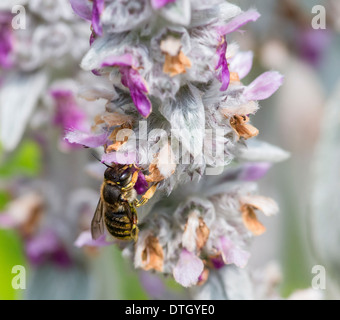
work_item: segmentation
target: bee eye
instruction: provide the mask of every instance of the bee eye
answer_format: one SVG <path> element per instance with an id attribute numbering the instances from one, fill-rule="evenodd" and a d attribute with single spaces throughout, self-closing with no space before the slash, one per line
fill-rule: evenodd
<path id="1" fill-rule="evenodd" d="M 130 175 L 130 172 L 127 171 L 125 172 L 120 176 L 119 180 L 122 181 L 126 180 Z"/>

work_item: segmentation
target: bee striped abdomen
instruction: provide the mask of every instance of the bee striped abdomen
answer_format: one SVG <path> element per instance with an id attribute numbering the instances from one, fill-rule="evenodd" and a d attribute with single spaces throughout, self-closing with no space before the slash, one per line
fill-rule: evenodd
<path id="1" fill-rule="evenodd" d="M 105 221 L 107 229 L 112 236 L 122 239 L 130 239 L 132 235 L 131 233 L 132 233 L 133 226 L 126 212 L 115 212 L 109 209 L 108 209 L 105 214 Z"/>

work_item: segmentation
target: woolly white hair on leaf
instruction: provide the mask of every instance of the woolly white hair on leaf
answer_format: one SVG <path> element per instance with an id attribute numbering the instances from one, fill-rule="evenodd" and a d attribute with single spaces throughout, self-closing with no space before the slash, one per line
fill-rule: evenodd
<path id="1" fill-rule="evenodd" d="M 202 152 L 204 135 L 204 130 L 201 129 L 205 127 L 205 119 L 204 108 L 201 97 L 201 94 L 198 89 L 191 85 L 180 88 L 175 101 L 167 101 L 162 104 L 160 108 L 160 111 L 163 115 L 171 124 L 171 135 L 175 138 L 182 144 L 184 149 L 194 156 Z"/>
<path id="2" fill-rule="evenodd" d="M 117 34 L 105 35 L 99 38 L 94 41 L 91 47 L 82 60 L 81 64 L 81 68 L 87 71 L 98 69 L 102 63 L 105 59 L 111 56 L 118 56 L 124 54 L 124 49 L 130 46 L 133 46 L 132 40 L 132 36 L 128 34 L 123 33 L 121 34 Z"/>
<path id="3" fill-rule="evenodd" d="M 165 144 L 160 150 L 157 160 L 157 167 L 163 177 L 166 178 L 170 177 L 174 172 L 176 168 L 176 162 L 174 154 L 169 144 Z"/>
<path id="4" fill-rule="evenodd" d="M 194 9 L 192 13 L 192 17 L 190 27 L 196 27 L 205 25 L 213 23 L 219 21 L 226 21 L 234 17 L 243 11 L 237 6 L 233 4 L 229 3 L 225 1 L 218 0 L 213 2 L 211 1 L 207 2 L 203 1 L 193 1 L 193 5 Z"/>
<path id="5" fill-rule="evenodd" d="M 183 229 L 185 225 L 189 215 L 194 211 L 200 217 L 204 218 L 205 223 L 209 229 L 216 217 L 214 206 L 208 199 L 191 196 L 186 200 L 179 205 L 173 215 L 174 218 L 179 228 Z"/>
<path id="6" fill-rule="evenodd" d="M 256 139 L 252 139 L 247 143 L 247 147 L 239 148 L 234 150 L 237 159 L 244 161 L 261 162 L 266 161 L 275 163 L 276 162 L 280 162 L 285 160 L 290 157 L 290 153 L 280 148 L 265 142 Z"/>
<path id="7" fill-rule="evenodd" d="M 117 33 L 129 31 L 140 26 L 145 22 L 152 17 L 153 13 L 150 5 L 148 0 L 135 0 L 123 1 L 119 0 L 117 1 L 113 1 L 105 7 L 101 17 L 102 22 L 109 33 Z"/>
<path id="8" fill-rule="evenodd" d="M 160 9 L 160 13 L 162 16 L 164 18 L 173 24 L 177 24 L 187 26 L 189 25 L 191 18 L 191 5 L 190 0 L 177 0 L 174 2 L 170 3 L 166 6 Z"/>

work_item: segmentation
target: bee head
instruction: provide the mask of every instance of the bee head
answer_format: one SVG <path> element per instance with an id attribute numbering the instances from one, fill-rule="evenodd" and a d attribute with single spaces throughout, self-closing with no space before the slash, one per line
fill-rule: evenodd
<path id="1" fill-rule="evenodd" d="M 108 181 L 111 181 L 119 186 L 124 187 L 131 181 L 132 176 L 132 172 L 130 168 L 126 169 L 122 171 L 118 169 L 118 171 L 116 168 L 108 167 L 105 171 L 104 175 L 104 179 Z"/>

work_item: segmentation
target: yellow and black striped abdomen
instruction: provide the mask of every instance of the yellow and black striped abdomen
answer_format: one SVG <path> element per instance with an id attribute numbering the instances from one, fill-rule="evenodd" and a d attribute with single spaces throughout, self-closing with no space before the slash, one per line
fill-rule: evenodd
<path id="1" fill-rule="evenodd" d="M 125 208 L 121 211 L 112 210 L 111 208 L 107 208 L 105 215 L 105 224 L 108 231 L 111 235 L 119 239 L 124 240 L 128 240 L 135 239 L 138 231 L 136 217 L 134 213 L 135 212 L 131 212 L 131 208 L 128 204 Z"/>

